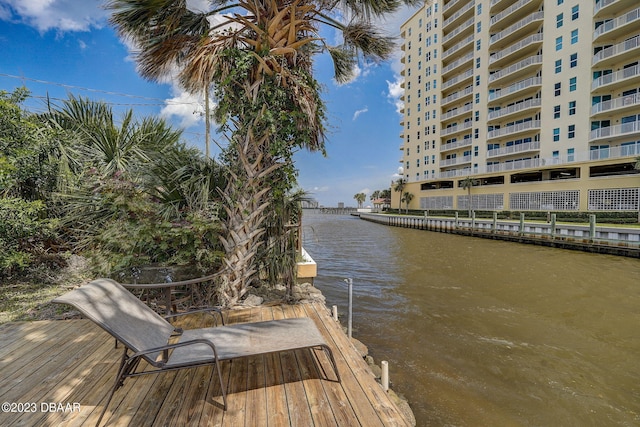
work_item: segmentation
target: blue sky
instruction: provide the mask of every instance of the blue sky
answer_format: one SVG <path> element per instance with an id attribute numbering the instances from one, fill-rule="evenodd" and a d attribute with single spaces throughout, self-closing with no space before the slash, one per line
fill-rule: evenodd
<path id="1" fill-rule="evenodd" d="M 203 101 L 181 89 L 170 81 L 163 83 L 148 82 L 139 76 L 128 45 L 119 39 L 107 22 L 108 12 L 101 8 L 102 0 L 0 0 L 0 90 L 11 91 L 23 85 L 30 89 L 33 97 L 25 104 L 32 112 L 44 109 L 44 100 L 47 95 L 54 101 L 65 99 L 69 93 L 107 102 L 118 112 L 131 108 L 137 116 L 160 115 L 177 127 L 184 129 L 183 137 L 188 143 L 204 150 L 204 122 L 201 115 Z M 339 86 L 332 80 L 332 66 L 327 55 L 318 56 L 315 63 L 316 77 L 324 87 L 323 98 L 327 104 L 328 122 L 327 158 L 318 153 L 299 152 L 294 156 L 299 170 L 299 185 L 325 206 L 335 206 L 340 202 L 355 207 L 354 195 L 359 192 L 370 193 L 375 190 L 388 188 L 400 165 L 400 132 L 398 108 L 400 48 L 394 58 L 387 63 L 375 65 L 360 64 L 356 79 L 347 84 Z M 397 36 L 401 23 L 413 14 L 414 10 L 404 9 L 381 24 L 387 33 Z M 195 5 L 206 0 L 189 0 Z M 327 34 L 329 40 L 336 36 Z"/>

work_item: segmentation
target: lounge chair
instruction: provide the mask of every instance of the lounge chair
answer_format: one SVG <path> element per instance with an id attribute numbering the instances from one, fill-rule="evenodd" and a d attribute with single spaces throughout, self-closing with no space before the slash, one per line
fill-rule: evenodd
<path id="1" fill-rule="evenodd" d="M 222 392 L 224 411 L 227 407 L 226 393 L 222 378 L 219 362 L 245 357 L 309 348 L 322 348 L 330 358 L 338 383 L 340 378 L 333 355 L 313 321 L 308 318 L 294 318 L 188 330 L 176 328 L 115 281 L 108 279 L 98 279 L 57 298 L 52 302 L 71 305 L 111 335 L 125 346 L 120 366 L 113 386 L 96 425 L 99 425 L 114 394 L 123 385 L 125 378 L 149 374 L 215 364 Z M 145 360 L 149 366 L 137 371 L 141 360 Z"/>

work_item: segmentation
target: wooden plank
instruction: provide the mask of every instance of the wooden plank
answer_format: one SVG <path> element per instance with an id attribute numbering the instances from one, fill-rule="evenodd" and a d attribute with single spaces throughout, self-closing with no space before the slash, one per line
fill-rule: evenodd
<path id="1" fill-rule="evenodd" d="M 95 330 L 94 326 L 88 321 L 78 325 L 78 329 L 70 328 L 67 322 L 57 325 L 46 324 L 39 330 L 24 329 L 21 334 L 15 337 L 15 342 L 6 347 L 14 349 L 9 354 L 5 354 L 0 360 L 0 394 L 6 393 L 17 383 L 21 383 L 26 377 L 36 374 L 39 369 L 44 368 L 44 361 L 58 354 L 65 353 L 65 349 L 79 340 L 83 340 L 82 334 Z M 18 365 L 11 366 L 14 361 Z"/>
<path id="2" fill-rule="evenodd" d="M 373 408 L 377 418 L 387 425 L 393 425 L 404 426 L 408 425 L 406 420 L 402 417 L 400 412 L 396 406 L 382 388 L 375 380 L 363 358 L 361 358 L 347 337 L 336 322 L 323 322 L 334 340 L 342 350 L 343 357 L 348 361 L 354 376 L 359 379 L 359 387 L 368 399 Z M 325 306 L 314 302 L 313 307 L 318 314 L 318 318 L 329 318 L 327 310 Z"/>
<path id="3" fill-rule="evenodd" d="M 309 310 L 308 313 L 321 331 L 327 342 L 334 349 L 334 357 L 340 373 L 344 391 L 348 400 L 358 419 L 360 424 L 364 426 L 381 426 L 384 424 L 376 412 L 369 400 L 365 398 L 360 382 L 369 374 L 357 364 L 359 356 L 344 333 L 334 325 L 324 322 L 319 313 L 315 310 Z"/>
<path id="4" fill-rule="evenodd" d="M 294 352 L 289 351 L 280 353 L 279 354 L 280 363 L 282 367 L 282 371 L 287 403 L 291 426 L 309 426 L 313 425 L 313 420 L 302 381 L 300 372 Z M 273 314 L 275 319 L 282 319 L 286 317 L 281 307 L 274 307 Z"/>
<path id="5" fill-rule="evenodd" d="M 316 364 L 315 352 L 311 349 L 303 349 L 295 352 L 296 356 L 303 380 L 303 385 L 305 389 L 312 417 L 315 425 L 322 426 L 340 425 L 334 415 L 328 397 L 325 392 L 323 385 L 324 380 L 322 375 Z M 299 305 L 293 305 L 288 307 L 294 317 L 307 317 L 303 308 Z"/>
<path id="6" fill-rule="evenodd" d="M 262 355 L 254 357 L 248 358 L 247 383 L 247 387 L 245 407 L 246 409 L 245 426 L 249 427 L 258 426 L 266 426 L 268 410 L 267 401 L 265 367 L 265 356 Z M 266 320 L 262 317 L 265 310 L 258 308 L 255 316 L 256 321 Z"/>
<path id="7" fill-rule="evenodd" d="M 84 356 L 94 350 L 91 343 L 100 331 L 90 325 L 81 325 L 80 334 L 72 339 L 64 338 L 61 343 L 54 340 L 45 343 L 41 343 L 38 350 L 29 355 L 22 354 L 15 356 L 19 359 L 1 368 L 8 373 L 0 382 L 0 395 L 12 393 L 20 396 L 42 384 L 42 380 L 52 381 L 56 378 L 60 378 L 60 373 L 70 366 L 79 363 Z"/>
<path id="8" fill-rule="evenodd" d="M 290 426 L 286 394 L 281 364 L 280 363 L 279 355 L 275 354 L 269 354 L 264 356 L 266 407 L 268 408 L 267 421 L 265 425 L 275 427 Z M 262 320 L 275 320 L 273 315 L 274 307 L 263 307 L 262 312 Z"/>

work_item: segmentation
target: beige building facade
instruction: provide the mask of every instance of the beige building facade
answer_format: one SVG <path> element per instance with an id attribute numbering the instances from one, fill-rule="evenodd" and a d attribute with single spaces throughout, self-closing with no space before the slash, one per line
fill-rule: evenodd
<path id="1" fill-rule="evenodd" d="M 428 2 L 401 26 L 404 102 L 400 148 L 402 172 L 407 183 L 403 192 L 413 193 L 410 209 L 446 209 L 504 210 L 533 211 L 637 211 L 640 207 L 640 176 L 634 167 L 640 148 L 640 2 L 636 0 L 433 0 Z M 393 191 L 392 206 L 398 206 L 400 193 Z"/>

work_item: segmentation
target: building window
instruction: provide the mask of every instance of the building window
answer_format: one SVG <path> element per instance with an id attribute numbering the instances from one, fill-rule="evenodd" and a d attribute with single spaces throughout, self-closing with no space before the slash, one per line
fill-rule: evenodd
<path id="1" fill-rule="evenodd" d="M 477 40 L 476 43 L 476 49 L 478 52 L 481 48 L 481 40 Z"/>
<path id="2" fill-rule="evenodd" d="M 575 124 L 574 126 L 573 124 L 568 126 L 568 138 L 571 139 L 575 137 Z"/>
<path id="3" fill-rule="evenodd" d="M 563 13 L 561 13 L 556 16 L 556 27 L 559 28 L 563 26 Z"/>
<path id="4" fill-rule="evenodd" d="M 554 105 L 554 119 L 556 119 L 560 118 L 560 109 L 561 109 L 560 105 L 556 105 L 555 107 Z"/>
<path id="5" fill-rule="evenodd" d="M 578 29 L 576 29 L 571 31 L 571 44 L 576 44 L 578 41 Z"/>
<path id="6" fill-rule="evenodd" d="M 561 72 L 562 66 L 562 61 L 563 60 L 559 59 L 555 61 L 555 72 L 556 74 Z"/>
<path id="7" fill-rule="evenodd" d="M 554 128 L 553 131 L 553 140 L 554 142 L 558 142 L 560 138 L 560 128 Z"/>
<path id="8" fill-rule="evenodd" d="M 554 84 L 554 96 L 560 96 L 561 92 L 561 83 L 559 82 Z"/>
<path id="9" fill-rule="evenodd" d="M 480 103 L 480 95 L 481 94 L 477 93 L 475 95 L 475 103 Z"/>
<path id="10" fill-rule="evenodd" d="M 476 61 L 476 68 L 480 68 L 481 64 L 481 58 L 476 58 L 475 63 Z"/>
<path id="11" fill-rule="evenodd" d="M 475 85 L 478 86 L 480 85 L 480 76 L 478 75 L 476 76 L 475 77 Z"/>
<path id="12" fill-rule="evenodd" d="M 476 26 L 477 28 L 477 33 L 480 33 L 481 31 L 481 22 L 478 22 Z"/>
<path id="13" fill-rule="evenodd" d="M 480 113 L 479 111 L 475 111 L 474 113 L 475 117 L 475 121 L 479 121 L 480 117 Z"/>
<path id="14" fill-rule="evenodd" d="M 575 115 L 576 113 L 576 101 L 570 101 L 569 104 L 569 109 L 568 114 L 571 115 Z"/>
<path id="15" fill-rule="evenodd" d="M 575 159 L 575 152 L 574 148 L 571 148 L 567 149 L 567 161 L 569 162 L 573 162 Z"/>
<path id="16" fill-rule="evenodd" d="M 555 50 L 558 51 L 562 49 L 562 43 L 563 45 L 562 36 L 560 36 L 555 39 Z"/>
<path id="17" fill-rule="evenodd" d="M 571 91 L 575 91 L 577 88 L 577 77 L 571 77 L 569 83 L 569 90 Z"/>
<path id="18" fill-rule="evenodd" d="M 552 157 L 555 159 L 559 158 L 559 151 L 553 151 L 552 153 Z"/>
<path id="19" fill-rule="evenodd" d="M 570 67 L 573 68 L 577 66 L 577 62 L 578 54 L 576 53 L 574 53 L 570 55 Z"/>
<path id="20" fill-rule="evenodd" d="M 575 20 L 579 18 L 579 5 L 574 5 L 571 10 L 572 14 L 572 20 Z"/>
<path id="21" fill-rule="evenodd" d="M 562 5 L 564 2 L 564 0 L 557 0 L 557 5 Z"/>

